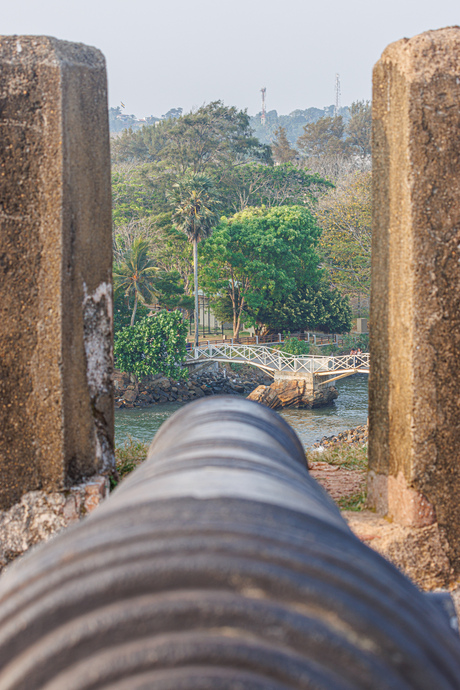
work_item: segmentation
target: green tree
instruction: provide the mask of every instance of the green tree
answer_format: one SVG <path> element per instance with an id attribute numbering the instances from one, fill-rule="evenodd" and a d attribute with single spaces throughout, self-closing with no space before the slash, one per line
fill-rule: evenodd
<path id="1" fill-rule="evenodd" d="M 318 257 L 315 250 L 320 231 L 308 209 L 300 206 L 285 206 L 272 208 L 252 208 L 236 214 L 230 219 L 224 218 L 203 247 L 202 283 L 209 294 L 220 301 L 226 296 L 232 305 L 234 337 L 238 337 L 244 311 L 249 314 L 258 322 L 260 312 L 295 290 L 299 278 L 308 283 L 315 283 L 319 280 Z"/>
<path id="2" fill-rule="evenodd" d="M 274 135 L 274 139 L 271 147 L 274 160 L 277 164 L 293 162 L 297 155 L 297 151 L 291 147 L 286 135 L 286 129 L 281 126 L 276 129 Z"/>
<path id="3" fill-rule="evenodd" d="M 174 185 L 170 196 L 171 202 L 174 206 L 172 219 L 178 229 L 182 231 L 193 245 L 194 277 L 195 311 L 195 346 L 198 346 L 199 330 L 198 289 L 198 241 L 210 236 L 214 227 L 218 223 L 217 202 L 215 197 L 213 184 L 210 178 L 201 174 L 195 174 L 184 177 L 181 182 Z"/>
<path id="4" fill-rule="evenodd" d="M 116 339 L 119 331 L 126 326 L 130 326 L 133 307 L 134 298 L 119 291 L 115 291 L 113 303 L 113 322 L 114 338 Z M 138 303 L 136 314 L 137 319 L 140 319 L 148 315 L 150 309 L 141 303 Z"/>
<path id="5" fill-rule="evenodd" d="M 292 147 L 302 134 L 305 125 L 316 121 L 325 115 L 329 116 L 333 114 L 335 109 L 333 105 L 323 109 L 311 107 L 304 110 L 300 109 L 296 109 L 287 115 L 278 115 L 276 110 L 267 111 L 265 125 L 261 124 L 260 117 L 261 113 L 251 117 L 250 122 L 255 134 L 261 142 L 267 143 L 272 141 L 276 129 L 281 125 L 286 131 L 286 136 Z M 345 107 L 340 109 L 339 114 L 347 116 L 349 108 Z"/>
<path id="6" fill-rule="evenodd" d="M 144 235 L 150 239 L 152 252 L 158 266 L 167 271 L 179 270 L 186 294 L 193 293 L 193 259 L 191 247 L 182 241 L 171 220 L 171 207 L 167 192 L 184 178 L 196 174 L 206 174 L 214 183 L 213 195 L 221 202 L 220 209 L 229 215 L 241 207 L 236 199 L 239 169 L 256 162 L 263 167 L 271 167 L 271 148 L 263 145 L 253 136 L 247 113 L 215 101 L 200 108 L 195 112 L 177 117 L 177 112 L 169 119 L 160 122 L 154 127 L 147 126 L 135 131 L 125 131 L 113 141 L 112 149 L 113 157 L 113 222 L 116 251 L 121 251 L 126 241 L 131 242 L 133 235 Z"/>
<path id="7" fill-rule="evenodd" d="M 154 255 L 157 264 L 164 272 L 176 272 L 180 275 L 184 290 L 186 295 L 192 295 L 194 279 L 193 270 L 193 247 L 184 233 L 176 228 L 172 223 L 172 212 L 165 214 L 161 214 L 154 218 L 152 233 L 152 243 Z"/>
<path id="8" fill-rule="evenodd" d="M 312 174 L 290 163 L 282 163 L 276 166 L 249 163 L 234 168 L 221 178 L 219 190 L 223 208 L 223 215 L 230 215 L 249 207 L 264 206 L 269 207 L 287 205 L 310 205 L 315 202 L 320 193 L 333 185 L 318 175 Z"/>
<path id="9" fill-rule="evenodd" d="M 117 227 L 114 237 L 113 248 L 114 261 L 116 266 L 124 261 L 125 256 L 129 253 L 135 240 L 139 238 L 145 239 L 148 235 L 149 253 L 152 262 L 157 268 L 157 272 L 153 273 L 151 277 L 153 293 L 156 299 L 156 306 L 183 309 L 189 312 L 193 311 L 193 299 L 190 295 L 190 285 L 193 280 L 193 260 L 191 246 L 184 234 L 171 226 L 171 213 L 133 220 Z M 117 302 L 120 317 L 123 312 L 122 325 L 130 301 L 126 296 Z M 141 307 L 138 302 L 136 317 Z"/>
<path id="10" fill-rule="evenodd" d="M 122 163 L 112 165 L 112 214 L 115 227 L 156 214 L 167 211 L 166 191 L 174 182 L 176 178 L 170 171 L 157 169 L 147 164 L 134 164 Z"/>
<path id="11" fill-rule="evenodd" d="M 112 246 L 114 263 L 118 264 L 122 262 L 126 254 L 130 251 L 135 240 L 139 238 L 149 241 L 152 231 L 152 218 L 144 218 L 138 219 L 133 219 L 126 223 L 121 224 L 117 226 L 113 233 L 113 241 Z"/>
<path id="12" fill-rule="evenodd" d="M 186 357 L 186 341 L 187 327 L 178 311 L 169 312 L 161 310 L 158 314 L 140 319 L 134 326 L 127 326 L 118 333 L 114 343 L 115 365 L 122 371 L 134 374 L 139 377 L 161 373 L 174 378 L 185 378 L 187 374 L 181 366 Z"/>
<path id="13" fill-rule="evenodd" d="M 334 117 L 324 117 L 314 122 L 305 125 L 304 132 L 299 138 L 297 142 L 298 149 L 306 158 L 334 154 L 349 154 L 349 146 L 344 139 L 345 127 L 342 116 L 336 116 Z"/>
<path id="14" fill-rule="evenodd" d="M 175 118 L 164 120 L 153 127 L 145 127 L 136 131 L 124 131 L 113 143 L 112 150 L 114 162 L 138 162 L 155 163 L 179 176 L 188 172 L 209 174 L 212 170 L 216 171 L 251 160 L 271 161 L 270 147 L 262 144 L 253 136 L 249 117 L 246 112 L 233 107 L 224 106 L 221 101 L 216 101 L 201 107 L 194 112 Z"/>
<path id="15" fill-rule="evenodd" d="M 148 303 L 156 293 L 154 286 L 153 276 L 158 269 L 150 255 L 150 246 L 148 241 L 142 237 L 137 237 L 133 242 L 130 248 L 126 251 L 122 260 L 119 264 L 115 266 L 113 273 L 114 280 L 115 294 L 122 291 L 127 298 L 132 296 L 134 300 L 130 324 L 133 327 L 139 300 L 142 304 Z"/>
<path id="16" fill-rule="evenodd" d="M 327 333 L 349 333 L 352 323 L 352 313 L 348 298 L 343 296 L 337 289 L 330 288 L 323 278 L 315 284 L 305 283 L 298 285 L 296 290 L 274 303 L 259 311 L 258 320 L 272 331 L 290 331 L 317 330 Z"/>
<path id="17" fill-rule="evenodd" d="M 369 157 L 371 153 L 372 117 L 371 105 L 369 101 L 357 101 L 352 103 L 350 110 L 350 119 L 346 127 L 346 132 L 347 136 L 346 141 L 350 146 L 352 150 L 356 152 L 363 158 Z"/>
<path id="18" fill-rule="evenodd" d="M 181 277 L 178 271 L 159 271 L 154 277 L 154 288 L 157 294 L 157 304 L 161 307 L 168 309 L 182 309 L 188 312 L 192 312 L 194 305 L 194 298 L 185 294 L 184 288 L 182 284 Z"/>
<path id="19" fill-rule="evenodd" d="M 321 227 L 320 252 L 323 266 L 328 270 L 330 282 L 346 294 L 358 296 L 362 294 L 369 296 L 370 286 L 371 235 L 372 211 L 372 176 L 370 172 L 356 172 L 340 181 L 336 188 L 328 192 L 319 202 L 314 211 L 317 221 Z"/>

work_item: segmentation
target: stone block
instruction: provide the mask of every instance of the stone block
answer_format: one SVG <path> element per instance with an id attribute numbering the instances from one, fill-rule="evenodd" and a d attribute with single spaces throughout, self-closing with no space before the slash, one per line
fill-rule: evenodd
<path id="1" fill-rule="evenodd" d="M 108 496 L 109 490 L 108 478 L 104 476 L 98 476 L 86 484 L 84 488 L 85 493 L 84 502 L 84 508 L 87 513 L 91 512 L 99 505 L 102 500 Z"/>
<path id="2" fill-rule="evenodd" d="M 105 61 L 99 50 L 46 37 L 0 37 L 0 174 L 2 182 L 0 209 L 0 455 L 0 510 L 17 502 L 24 493 L 34 490 L 58 491 L 85 476 L 110 470 L 113 465 L 113 414 L 111 330 L 111 204 L 109 142 Z"/>
<path id="3" fill-rule="evenodd" d="M 401 40 L 387 47 L 374 70 L 373 123 L 373 225 L 370 341 L 371 363 L 369 386 L 370 427 L 369 432 L 369 499 L 371 504 L 407 525 L 417 526 L 421 520 L 430 522 L 435 517 L 448 546 L 448 557 L 458 570 L 460 566 L 460 464 L 457 459 L 460 442 L 458 395 L 460 379 L 460 28 L 452 27 Z"/>
<path id="4" fill-rule="evenodd" d="M 82 499 L 81 491 L 71 490 L 66 498 L 65 503 L 63 509 L 63 514 L 67 524 L 71 524 L 76 521 L 80 519 L 81 515 Z"/>

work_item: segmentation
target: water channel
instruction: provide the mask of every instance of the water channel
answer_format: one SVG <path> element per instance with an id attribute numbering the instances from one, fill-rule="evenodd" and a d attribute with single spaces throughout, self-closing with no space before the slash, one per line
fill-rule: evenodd
<path id="1" fill-rule="evenodd" d="M 336 385 L 339 392 L 339 398 L 330 406 L 311 410 L 291 409 L 285 410 L 281 414 L 295 430 L 306 448 L 311 446 L 322 437 L 333 435 L 366 422 L 368 405 L 368 375 L 355 375 L 338 381 Z M 116 445 L 122 445 L 129 436 L 134 439 L 149 443 L 163 422 L 185 403 L 164 403 L 145 408 L 120 409 L 115 411 L 115 429 Z"/>

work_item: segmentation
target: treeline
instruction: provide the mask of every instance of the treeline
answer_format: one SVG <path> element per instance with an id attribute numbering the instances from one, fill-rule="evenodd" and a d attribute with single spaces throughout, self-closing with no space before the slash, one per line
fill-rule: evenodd
<path id="1" fill-rule="evenodd" d="M 335 113 L 341 115 L 346 124 L 350 116 L 350 108 L 346 106 L 340 108 L 338 113 L 334 112 L 336 108 L 332 105 L 323 109 L 312 107 L 305 109 L 297 109 L 287 115 L 278 115 L 277 110 L 271 110 L 266 113 L 265 125 L 261 119 L 261 112 L 250 117 L 250 125 L 255 135 L 261 143 L 272 144 L 275 132 L 280 126 L 284 128 L 289 141 L 293 146 L 302 134 L 304 126 L 325 117 L 333 117 Z M 116 134 L 126 129 L 139 129 L 146 125 L 153 125 L 161 120 L 180 117 L 183 112 L 183 108 L 173 108 L 160 117 L 151 115 L 145 118 L 140 118 L 133 114 L 129 114 L 120 106 L 109 108 L 109 124 L 111 133 Z"/>
<path id="2" fill-rule="evenodd" d="M 216 101 L 187 114 L 161 120 L 154 125 L 125 131 L 112 141 L 113 175 L 113 206 L 116 297 L 115 314 L 117 328 L 132 323 L 154 305 L 191 313 L 194 300 L 194 247 L 199 251 L 199 284 L 211 298 L 214 310 L 223 320 L 232 320 L 236 334 L 243 323 L 253 323 L 259 330 L 311 328 L 342 332 L 350 329 L 351 312 L 346 296 L 368 291 L 368 240 L 370 235 L 369 206 L 370 109 L 368 103 L 353 104 L 347 125 L 340 117 L 325 117 L 306 125 L 294 147 L 281 126 L 270 146 L 255 137 L 248 114 Z"/>
<path id="3" fill-rule="evenodd" d="M 144 118 L 137 117 L 133 114 L 129 114 L 125 113 L 121 106 L 109 107 L 109 129 L 112 134 L 116 134 L 121 132 L 126 129 L 139 129 L 147 125 L 154 125 L 162 119 L 167 119 L 179 117 L 182 113 L 182 108 L 172 108 L 160 118 L 153 116 L 152 115 Z"/>
<path id="4" fill-rule="evenodd" d="M 255 135 L 258 137 L 261 142 L 271 144 L 275 136 L 276 131 L 280 126 L 285 130 L 287 138 L 291 145 L 295 146 L 298 139 L 303 133 L 303 130 L 306 125 L 313 123 L 324 117 L 334 117 L 335 114 L 340 115 L 345 123 L 348 122 L 350 115 L 350 108 L 347 106 L 339 108 L 337 114 L 333 105 L 323 109 L 312 107 L 305 109 L 297 109 L 287 115 L 279 115 L 276 110 L 270 110 L 266 113 L 265 124 L 263 124 L 260 112 L 250 118 L 250 123 Z"/>

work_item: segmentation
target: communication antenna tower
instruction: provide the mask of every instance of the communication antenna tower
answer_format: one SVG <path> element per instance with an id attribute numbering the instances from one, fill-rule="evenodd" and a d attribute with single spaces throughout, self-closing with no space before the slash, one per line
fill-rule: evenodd
<path id="1" fill-rule="evenodd" d="M 266 122 L 266 107 L 265 103 L 266 87 L 262 87 L 264 88 L 261 88 L 262 98 L 262 103 L 261 122 L 262 126 L 265 126 Z"/>
<path id="2" fill-rule="evenodd" d="M 335 79 L 335 102 L 334 115 L 336 118 L 339 114 L 339 113 L 341 106 L 341 96 L 340 75 L 336 72 Z"/>

